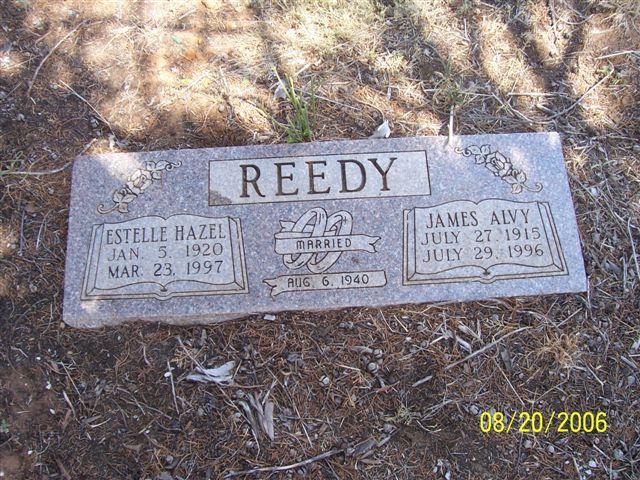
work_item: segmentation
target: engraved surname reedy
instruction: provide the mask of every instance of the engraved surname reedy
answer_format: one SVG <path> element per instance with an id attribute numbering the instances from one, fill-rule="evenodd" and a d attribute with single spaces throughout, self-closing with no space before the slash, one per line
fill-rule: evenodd
<path id="1" fill-rule="evenodd" d="M 308 182 L 307 195 L 322 195 L 337 191 L 339 193 L 352 193 L 362 191 L 373 176 L 379 184 L 380 191 L 389 191 L 388 174 L 398 157 L 389 157 L 388 164 L 382 165 L 377 158 L 367 158 L 368 162 L 351 159 L 341 159 L 337 160 L 340 172 L 339 179 L 327 178 L 327 160 L 321 160 L 305 161 L 306 169 L 302 172 L 297 169 L 296 163 L 292 161 L 274 162 L 277 189 L 274 195 L 278 197 L 283 196 L 294 196 L 299 194 L 299 187 L 292 189 L 290 184 L 294 182 L 295 176 L 300 175 L 307 176 Z M 264 171 L 255 163 L 242 163 L 238 166 L 242 171 L 242 192 L 240 197 L 245 198 L 256 195 L 260 197 L 266 196 L 261 189 L 265 188 L 260 181 Z"/>

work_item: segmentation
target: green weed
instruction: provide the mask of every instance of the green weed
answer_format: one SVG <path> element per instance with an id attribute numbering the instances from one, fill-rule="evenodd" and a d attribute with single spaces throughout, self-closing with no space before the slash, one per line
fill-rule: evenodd
<path id="1" fill-rule="evenodd" d="M 295 143 L 311 141 L 313 136 L 312 124 L 311 117 L 315 114 L 316 103 L 315 87 L 309 92 L 307 99 L 296 92 L 293 81 L 290 77 L 286 75 L 284 81 L 280 76 L 276 70 L 275 74 L 286 95 L 286 99 L 292 108 L 292 112 L 286 116 L 287 124 L 278 123 L 284 130 L 286 134 L 288 143 Z"/>
<path id="2" fill-rule="evenodd" d="M 17 152 L 12 159 L 4 161 L 4 160 L 0 162 L 0 178 L 5 175 L 10 174 L 17 170 L 17 168 L 24 160 L 24 156 L 23 152 Z M 2 168 L 5 166 L 2 164 L 7 164 L 7 168 Z"/>
<path id="3" fill-rule="evenodd" d="M 436 84 L 436 91 L 434 94 L 434 101 L 438 104 L 443 104 L 449 106 L 458 106 L 464 103 L 465 99 L 465 94 L 460 84 L 460 81 L 449 63 L 444 62 L 444 68 L 442 72 L 434 72 L 434 75 L 438 77 Z"/>

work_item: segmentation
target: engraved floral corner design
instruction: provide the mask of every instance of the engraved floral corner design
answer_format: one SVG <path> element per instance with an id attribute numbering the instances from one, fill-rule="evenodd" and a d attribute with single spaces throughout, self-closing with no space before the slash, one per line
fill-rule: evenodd
<path id="1" fill-rule="evenodd" d="M 527 176 L 525 172 L 514 167 L 510 159 L 500 152 L 494 149 L 489 145 L 484 145 L 480 146 L 474 145 L 470 145 L 465 148 L 456 147 L 455 152 L 466 157 L 474 156 L 475 164 L 483 165 L 496 176 L 511 185 L 511 192 L 514 194 L 519 194 L 525 190 L 533 192 L 538 192 L 543 189 L 543 185 L 538 182 L 532 185 L 527 184 Z"/>
<path id="2" fill-rule="evenodd" d="M 171 162 L 163 160 L 157 162 L 151 161 L 144 162 L 144 167 L 137 170 L 128 176 L 125 184 L 123 188 L 116 189 L 113 193 L 112 198 L 113 206 L 106 206 L 102 203 L 97 207 L 97 211 L 102 214 L 106 214 L 117 210 L 120 213 L 128 213 L 129 209 L 129 204 L 142 194 L 156 181 L 161 179 L 163 171 L 170 171 L 181 166 L 183 162 Z"/>

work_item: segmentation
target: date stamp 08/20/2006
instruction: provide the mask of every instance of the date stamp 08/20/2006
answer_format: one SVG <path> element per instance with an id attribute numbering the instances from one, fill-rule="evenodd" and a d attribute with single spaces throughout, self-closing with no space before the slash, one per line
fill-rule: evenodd
<path id="1" fill-rule="evenodd" d="M 511 413 L 496 411 L 484 411 L 479 416 L 479 428 L 484 433 L 544 433 L 604 433 L 608 430 L 607 415 L 605 411 L 553 411 L 548 414 L 538 411 L 515 411 Z"/>

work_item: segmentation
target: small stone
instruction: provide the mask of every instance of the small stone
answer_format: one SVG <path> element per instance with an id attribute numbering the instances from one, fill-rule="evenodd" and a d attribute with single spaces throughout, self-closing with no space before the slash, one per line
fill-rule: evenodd
<path id="1" fill-rule="evenodd" d="M 624 460 L 624 454 L 621 449 L 616 448 L 613 452 L 614 459 L 620 461 Z"/>
<path id="2" fill-rule="evenodd" d="M 329 386 L 330 382 L 329 376 L 323 375 L 320 380 L 320 383 L 324 386 L 326 387 Z"/>
<path id="3" fill-rule="evenodd" d="M 479 408 L 475 405 L 472 405 L 469 409 L 470 413 L 474 415 L 478 415 L 480 412 Z"/>
<path id="4" fill-rule="evenodd" d="M 276 316 L 272 314 L 265 314 L 263 317 L 264 320 L 269 321 L 274 321 L 276 320 Z"/>
<path id="5" fill-rule="evenodd" d="M 532 440 L 527 439 L 526 441 L 525 439 L 524 446 L 527 450 L 528 449 L 532 448 L 533 444 L 531 441 Z"/>
<path id="6" fill-rule="evenodd" d="M 596 468 L 598 466 L 597 462 L 593 459 L 591 459 L 588 464 L 590 468 Z"/>
<path id="7" fill-rule="evenodd" d="M 221 113 L 225 111 L 226 110 L 226 106 L 223 104 L 219 104 L 218 107 L 218 111 Z"/>
<path id="8" fill-rule="evenodd" d="M 555 453 L 555 447 L 551 444 L 549 444 L 547 448 L 547 451 L 551 454 Z"/>
<path id="9" fill-rule="evenodd" d="M 633 147 L 633 152 L 636 153 L 640 153 L 640 144 L 635 144 Z"/>
<path id="10" fill-rule="evenodd" d="M 378 359 L 382 358 L 383 354 L 383 351 L 380 349 L 376 349 L 373 351 L 374 357 Z"/>
<path id="11" fill-rule="evenodd" d="M 383 432 L 388 434 L 393 432 L 395 429 L 395 427 L 391 424 L 389 423 L 385 423 L 383 426 Z"/>

